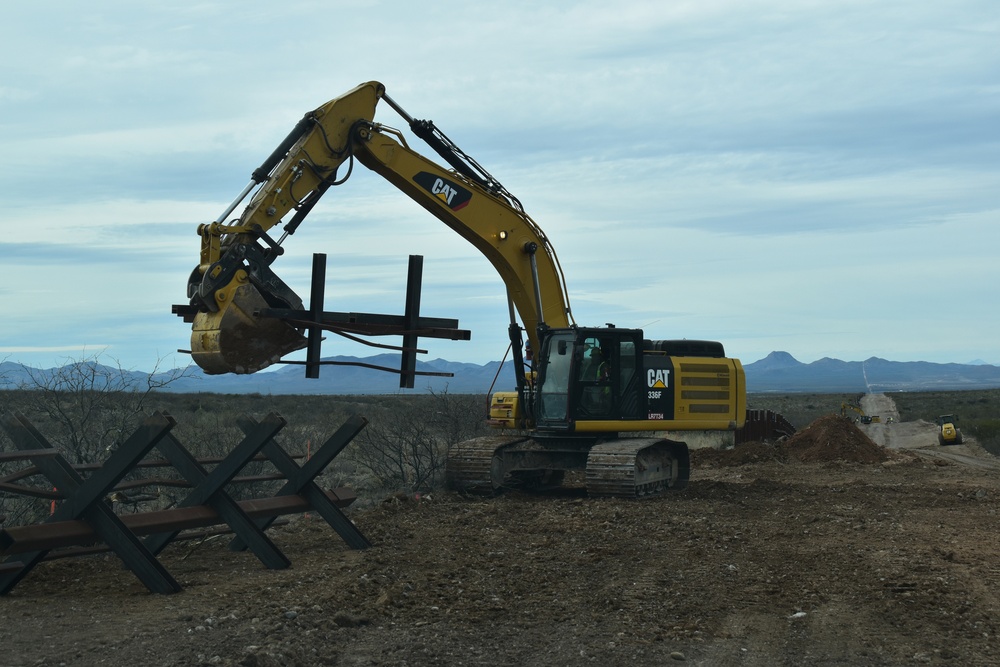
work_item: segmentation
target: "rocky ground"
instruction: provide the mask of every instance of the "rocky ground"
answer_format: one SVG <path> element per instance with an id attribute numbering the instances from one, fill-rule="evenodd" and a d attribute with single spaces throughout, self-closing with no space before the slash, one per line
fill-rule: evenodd
<path id="1" fill-rule="evenodd" d="M 651 500 L 590 499 L 574 489 L 546 496 L 510 494 L 494 498 L 470 498 L 447 494 L 393 500 L 350 515 L 375 547 L 351 552 L 323 522 L 306 516 L 273 531 L 275 541 L 295 564 L 286 571 L 266 571 L 251 555 L 230 553 L 222 540 L 171 545 L 162 560 L 185 590 L 169 597 L 150 594 L 112 558 L 100 556 L 43 563 L 0 603 L 0 665 L 19 665 L 521 665 L 995 665 L 1000 663 L 1000 474 L 995 460 L 971 442 L 945 453 L 935 442 L 933 424 L 879 424 L 861 430 L 849 420 L 833 416 L 821 419 L 780 445 L 752 443 L 729 451 L 697 450 L 691 484 L 686 491 Z"/>

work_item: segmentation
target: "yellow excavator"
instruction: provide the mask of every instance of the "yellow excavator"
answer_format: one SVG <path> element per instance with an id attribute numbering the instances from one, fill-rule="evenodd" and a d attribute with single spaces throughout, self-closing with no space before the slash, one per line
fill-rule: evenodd
<path id="1" fill-rule="evenodd" d="M 871 416 L 867 415 L 861 407 L 852 403 L 842 402 L 840 415 L 846 418 L 848 415 L 848 411 L 853 411 L 859 414 L 859 418 L 855 420 L 863 424 L 881 423 L 881 417 L 877 415 Z"/>
<path id="2" fill-rule="evenodd" d="M 852 411 L 858 413 L 859 419 L 863 419 L 867 416 L 864 411 L 861 407 L 852 403 L 842 402 L 840 412 L 841 416 L 847 418 L 848 416 L 848 411 Z"/>
<path id="3" fill-rule="evenodd" d="M 328 189 L 346 182 L 356 161 L 382 177 L 468 241 L 490 261 L 506 285 L 511 322 L 509 327 L 517 390 L 492 395 L 489 422 L 499 434 L 451 446 L 446 472 L 449 485 L 457 490 L 493 492 L 513 485 L 557 484 L 568 470 L 585 470 L 588 494 L 632 497 L 683 488 L 689 479 L 688 445 L 670 435 L 679 431 L 736 430 L 744 423 L 746 411 L 745 374 L 739 359 L 726 358 L 722 343 L 696 340 L 650 340 L 641 329 L 578 326 L 573 318 L 561 266 L 547 237 L 508 190 L 429 121 L 414 119 L 386 94 L 385 86 L 373 80 L 307 113 L 254 174 L 243 192 L 214 223 L 200 225 L 201 257 L 189 280 L 185 319 L 192 323 L 191 355 L 208 374 L 257 372 L 307 344 L 298 323 L 261 315 L 271 308 L 302 309 L 302 301 L 269 267 L 284 250 L 282 245 Z M 389 107 L 451 167 L 444 167 L 412 150 L 401 131 L 373 119 L 380 101 Z M 226 220 L 255 187 L 256 192 L 238 219 Z M 268 232 L 283 224 L 283 234 L 276 240 Z"/>

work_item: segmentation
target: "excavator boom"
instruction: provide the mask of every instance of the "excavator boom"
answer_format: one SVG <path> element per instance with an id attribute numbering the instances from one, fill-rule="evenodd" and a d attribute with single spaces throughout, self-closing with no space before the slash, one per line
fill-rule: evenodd
<path id="1" fill-rule="evenodd" d="M 561 268 L 548 239 L 503 186 L 444 136 L 430 121 L 415 120 L 385 94 L 384 85 L 370 81 L 308 113 L 254 174 L 251 186 L 261 184 L 239 219 L 228 223 L 223 220 L 239 203 L 235 203 L 220 219 L 199 228 L 202 241 L 200 262 L 189 282 L 190 305 L 198 311 L 193 318 L 191 347 L 194 360 L 208 373 L 253 373 L 306 345 L 302 333 L 285 323 L 253 315 L 266 306 L 301 308 L 301 300 L 270 269 L 271 262 L 282 253 L 281 242 L 294 231 L 326 190 L 345 181 L 356 161 L 380 175 L 475 246 L 498 270 L 533 348 L 539 349 L 538 326 L 566 327 L 573 324 Z M 373 121 L 377 104 L 384 98 L 409 126 L 454 168 L 447 169 L 411 149 L 400 131 Z M 275 242 L 267 231 L 284 223 L 284 236 Z M 347 162 L 347 174 L 337 174 Z"/>

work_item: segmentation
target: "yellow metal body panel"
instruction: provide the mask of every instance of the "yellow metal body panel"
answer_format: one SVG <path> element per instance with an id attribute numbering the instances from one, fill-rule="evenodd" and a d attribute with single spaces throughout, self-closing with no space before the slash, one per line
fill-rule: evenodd
<path id="1" fill-rule="evenodd" d="M 739 429 L 746 420 L 746 408 L 745 373 L 740 360 L 724 358 L 676 357 L 672 360 L 677 377 L 674 381 L 674 420 L 679 426 L 671 426 L 669 430 L 689 428 L 684 423 L 695 423 L 715 419 L 718 423 L 731 422 Z M 701 430 L 705 427 L 691 427 Z"/>
<path id="2" fill-rule="evenodd" d="M 490 413 L 488 423 L 492 428 L 517 429 L 525 428 L 523 411 L 517 392 L 498 392 L 493 394 L 491 398 Z"/>

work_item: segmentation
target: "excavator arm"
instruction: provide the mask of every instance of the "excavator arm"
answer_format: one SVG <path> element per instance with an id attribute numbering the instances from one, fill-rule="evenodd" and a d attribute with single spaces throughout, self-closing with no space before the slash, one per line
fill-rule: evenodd
<path id="1" fill-rule="evenodd" d="M 285 322 L 255 315 L 267 306 L 301 308 L 301 300 L 269 267 L 283 252 L 283 244 L 329 188 L 344 183 L 353 171 L 355 160 L 381 176 L 475 246 L 492 263 L 506 285 L 513 315 L 515 308 L 533 349 L 540 349 L 539 330 L 546 327 L 566 327 L 573 323 L 562 271 L 548 239 L 505 188 L 428 121 L 414 120 L 386 94 L 382 83 L 368 82 L 306 114 L 284 141 L 253 174 L 251 182 L 217 221 L 198 227 L 202 241 L 200 261 L 189 281 L 192 357 L 207 373 L 253 373 L 306 345 L 301 332 Z M 400 131 L 374 121 L 375 110 L 381 100 L 397 111 L 410 128 L 452 167 L 447 169 L 410 148 Z M 224 221 L 251 191 L 259 186 L 238 220 Z M 284 233 L 276 241 L 268 231 L 283 223 Z"/>

